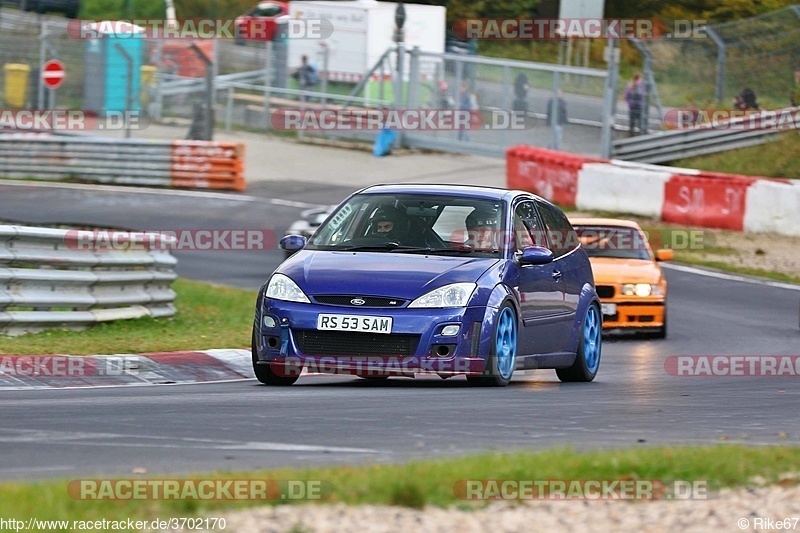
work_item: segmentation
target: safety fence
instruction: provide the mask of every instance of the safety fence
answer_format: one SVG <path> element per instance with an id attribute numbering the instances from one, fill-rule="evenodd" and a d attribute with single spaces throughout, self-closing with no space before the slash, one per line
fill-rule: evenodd
<path id="1" fill-rule="evenodd" d="M 0 177 L 11 178 L 58 180 L 71 179 L 102 183 L 152 186 L 240 190 L 245 190 L 244 169 L 244 143 L 201 141 L 151 141 L 135 139 L 119 139 L 71 135 L 27 134 L 0 134 Z"/>
<path id="2" fill-rule="evenodd" d="M 645 59 L 644 78 L 657 86 L 659 100 L 664 106 L 704 105 L 714 103 L 726 105 L 745 88 L 751 88 L 758 96 L 762 107 L 773 108 L 781 107 L 789 103 L 789 93 L 796 87 L 794 73 L 800 64 L 800 3 L 778 10 L 741 20 L 704 26 L 703 36 L 689 39 L 674 38 L 643 40 L 636 44 Z"/>
<path id="3" fill-rule="evenodd" d="M 0 334 L 19 334 L 53 328 L 82 328 L 97 323 L 150 316 L 155 318 L 173 316 L 176 312 L 173 302 L 176 296 L 170 285 L 177 277 L 174 268 L 177 261 L 169 252 L 175 238 L 160 235 L 114 232 L 114 244 L 103 249 L 98 247 L 95 232 L 22 226 L 0 225 Z M 143 244 L 157 242 L 154 248 Z"/>
<path id="4" fill-rule="evenodd" d="M 687 225 L 752 232 L 769 232 L 800 237 L 800 181 L 727 174 L 614 160 L 596 159 L 527 146 L 514 146 L 506 154 L 507 186 L 511 189 L 520 189 L 533 192 L 565 206 L 582 209 L 629 213 Z"/>

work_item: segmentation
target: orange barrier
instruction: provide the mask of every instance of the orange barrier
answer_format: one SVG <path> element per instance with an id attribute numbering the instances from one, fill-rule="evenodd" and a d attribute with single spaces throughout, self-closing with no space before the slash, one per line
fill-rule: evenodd
<path id="1" fill-rule="evenodd" d="M 171 186 L 178 187 L 224 189 L 241 191 L 245 190 L 244 169 L 244 156 L 245 150 L 244 143 L 204 141 L 173 141 L 171 157 Z"/>
<path id="2" fill-rule="evenodd" d="M 196 51 L 192 48 L 192 44 L 196 44 L 207 57 L 213 58 L 215 41 L 211 39 L 199 39 L 197 40 L 168 40 L 164 41 L 161 49 L 161 62 L 166 69 L 181 77 L 193 77 L 198 78 L 204 76 L 206 72 L 206 63 L 197 55 Z"/>

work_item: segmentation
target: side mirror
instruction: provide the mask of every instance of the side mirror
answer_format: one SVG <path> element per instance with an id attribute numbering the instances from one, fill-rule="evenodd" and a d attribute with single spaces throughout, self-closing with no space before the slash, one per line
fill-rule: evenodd
<path id="1" fill-rule="evenodd" d="M 279 244 L 280 248 L 286 251 L 292 252 L 296 252 L 300 250 L 305 246 L 307 241 L 305 236 L 299 235 L 287 235 L 281 239 Z"/>
<path id="2" fill-rule="evenodd" d="M 662 262 L 663 261 L 672 261 L 674 258 L 674 251 L 671 249 L 658 249 L 655 253 L 656 261 Z"/>
<path id="3" fill-rule="evenodd" d="M 523 249 L 520 259 L 520 264 L 541 265 L 552 262 L 554 258 L 553 252 L 548 248 L 536 246 L 529 246 Z"/>

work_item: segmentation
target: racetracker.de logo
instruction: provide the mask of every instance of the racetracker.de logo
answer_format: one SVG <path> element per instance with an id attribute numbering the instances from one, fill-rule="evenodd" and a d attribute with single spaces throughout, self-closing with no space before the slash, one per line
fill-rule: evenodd
<path id="1" fill-rule="evenodd" d="M 800 377 L 800 356 L 796 355 L 788 356 L 747 355 L 732 356 L 718 355 L 688 356 L 670 356 L 665 360 L 664 367 L 667 374 L 671 376 L 682 377 Z"/>
<path id="2" fill-rule="evenodd" d="M 119 131 L 127 129 L 142 130 L 148 127 L 150 122 L 147 116 L 138 111 L 120 111 L 108 110 L 102 116 L 93 111 L 60 109 L 54 110 L 5 110 L 0 110 L 0 130 L 31 131 Z"/>
<path id="3" fill-rule="evenodd" d="M 139 366 L 139 356 L 105 356 L 101 357 L 85 356 L 55 356 L 0 356 L 0 375 L 15 378 L 82 378 L 100 376 L 121 376 L 135 373 Z"/>
<path id="4" fill-rule="evenodd" d="M 328 38 L 333 34 L 334 28 L 332 21 L 325 19 L 293 19 L 287 16 L 276 19 L 260 18 L 234 19 L 215 19 L 211 18 L 167 20 L 162 19 L 102 20 L 70 20 L 67 26 L 67 33 L 71 38 L 80 40 L 109 38 L 126 39 L 184 39 L 188 40 L 207 39 L 225 39 L 267 41 L 279 38 L 319 40 Z"/>
<path id="5" fill-rule="evenodd" d="M 408 109 L 388 110 L 366 109 L 320 110 L 308 109 L 288 109 L 275 111 L 271 117 L 271 125 L 278 130 L 331 131 L 379 131 L 385 129 L 408 131 L 450 131 L 483 129 L 490 130 L 525 130 L 526 126 L 524 114 L 510 111 L 490 110 L 483 112 L 475 110 L 433 109 Z"/>
<path id="6" fill-rule="evenodd" d="M 69 481 L 67 491 L 70 497 L 76 500 L 172 500 L 229 501 L 233 500 L 260 501 L 319 500 L 327 497 L 331 492 L 329 483 L 319 480 L 234 479 L 152 479 L 81 479 Z"/>
<path id="7" fill-rule="evenodd" d="M 168 230 L 152 230 L 145 232 L 135 232 L 108 230 L 71 230 L 66 233 L 64 240 L 66 247 L 71 250 L 93 252 L 158 251 L 261 251 L 276 249 L 277 240 L 274 231 L 266 229 L 170 229 Z"/>
<path id="8" fill-rule="evenodd" d="M 707 20 L 638 18 L 632 19 L 567 18 L 557 19 L 535 18 L 478 18 L 456 20 L 453 26 L 453 32 L 459 39 L 500 40 L 560 40 L 570 37 L 596 39 L 638 39 L 642 40 L 670 38 L 675 39 L 708 38 L 705 29 Z"/>
<path id="9" fill-rule="evenodd" d="M 563 480 L 553 479 L 530 480 L 507 479 L 474 479 L 457 481 L 453 487 L 453 493 L 459 499 L 471 501 L 498 500 L 638 500 L 706 500 L 714 497 L 716 491 L 711 488 L 708 481 L 700 480 L 688 481 L 684 480 L 664 481 L 659 480 L 625 479 Z"/>
<path id="10" fill-rule="evenodd" d="M 800 129 L 800 109 L 765 110 L 758 112 L 749 112 L 738 110 L 671 109 L 665 113 L 663 123 L 669 127 L 675 129 L 690 129 L 703 127 L 713 129 L 740 130 L 785 130 Z"/>

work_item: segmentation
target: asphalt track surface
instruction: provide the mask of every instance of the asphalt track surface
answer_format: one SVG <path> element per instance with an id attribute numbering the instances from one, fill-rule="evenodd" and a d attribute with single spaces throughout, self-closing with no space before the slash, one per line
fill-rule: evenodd
<path id="1" fill-rule="evenodd" d="M 789 286 L 707 276 L 679 267 L 668 269 L 670 337 L 662 341 L 633 338 L 605 338 L 599 378 L 592 384 L 561 384 L 549 369 L 517 375 L 506 389 L 470 389 L 463 378 L 392 379 L 382 385 L 342 376 L 305 376 L 290 388 L 267 388 L 252 380 L 212 384 L 2 392 L 0 396 L 0 479 L 122 475 L 142 466 L 152 473 L 264 468 L 285 466 L 395 461 L 492 450 L 535 449 L 566 445 L 577 449 L 733 442 L 755 445 L 800 443 L 800 389 L 797 377 L 674 377 L 665 370 L 664 362 L 671 355 L 800 355 L 798 320 L 799 291 Z M 269 228 L 279 235 L 307 204 L 328 204 L 345 196 L 350 188 L 295 182 L 253 185 L 246 196 L 151 194 L 116 189 L 104 192 L 67 188 L 0 185 L 0 220 L 30 223 L 65 223 L 151 229 L 196 228 Z M 282 252 L 180 252 L 179 272 L 182 276 L 256 289 L 282 260 Z"/>

